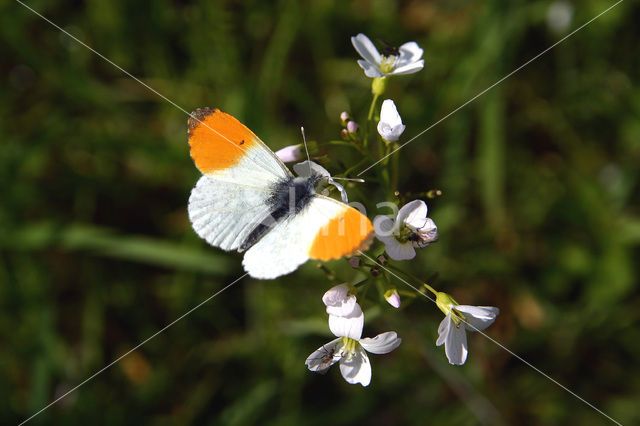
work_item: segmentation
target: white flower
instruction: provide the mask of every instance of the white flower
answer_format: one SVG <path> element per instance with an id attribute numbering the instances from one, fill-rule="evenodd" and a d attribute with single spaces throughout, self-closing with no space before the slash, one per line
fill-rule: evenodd
<path id="1" fill-rule="evenodd" d="M 302 157 L 301 145 L 291 145 L 281 149 L 275 152 L 276 156 L 283 162 L 290 162 L 299 161 Z"/>
<path id="2" fill-rule="evenodd" d="M 361 383 L 364 387 L 370 384 L 372 373 L 371 366 L 366 352 L 381 354 L 389 353 L 399 346 L 401 341 L 395 332 L 388 332 L 382 333 L 373 338 L 361 338 L 362 325 L 359 333 L 340 334 L 334 332 L 337 338 L 317 349 L 306 359 L 305 363 L 310 371 L 324 373 L 333 364 L 340 361 L 340 370 L 343 377 L 350 384 Z M 343 317 L 333 317 L 348 322 Z M 347 329 L 352 328 L 348 326 L 340 328 Z"/>
<path id="3" fill-rule="evenodd" d="M 424 67 L 424 60 L 419 58 L 422 58 L 423 51 L 416 42 L 409 42 L 402 45 L 398 48 L 386 48 L 382 51 L 386 54 L 381 55 L 367 36 L 361 33 L 351 38 L 352 44 L 363 59 L 357 61 L 358 63 L 365 72 L 365 75 L 372 78 L 390 75 L 398 75 L 414 73 L 420 70 Z"/>
<path id="4" fill-rule="evenodd" d="M 389 99 L 383 101 L 380 117 L 380 120 L 377 126 L 378 132 L 383 139 L 390 142 L 397 141 L 404 131 L 406 126 L 402 124 L 402 120 L 393 101 Z"/>
<path id="5" fill-rule="evenodd" d="M 343 186 L 339 184 L 333 179 L 328 171 L 321 166 L 313 162 L 309 161 L 305 161 L 294 165 L 293 168 L 297 175 L 303 177 L 309 177 L 313 175 L 319 176 L 320 179 L 325 180 L 328 184 L 332 185 L 338 189 L 340 193 L 342 201 L 345 203 L 348 203 L 348 199 L 346 191 Z"/>
<path id="6" fill-rule="evenodd" d="M 406 260 L 414 258 L 416 254 L 415 249 L 424 247 L 437 240 L 438 236 L 437 228 L 433 220 L 427 217 L 428 210 L 426 204 L 420 200 L 415 200 L 408 203 L 399 210 L 395 220 L 386 216 L 375 216 L 373 223 L 376 237 L 385 244 L 386 251 L 390 258 L 397 260 Z"/>
<path id="7" fill-rule="evenodd" d="M 329 325 L 332 332 L 337 338 L 317 349 L 306 359 L 305 363 L 310 371 L 325 373 L 331 365 L 339 361 L 342 375 L 347 382 L 352 384 L 360 383 L 364 386 L 368 386 L 370 382 L 372 373 L 368 357 L 366 352 L 381 354 L 390 352 L 399 346 L 401 341 L 395 332 L 387 332 L 380 334 L 374 338 L 361 338 L 364 321 L 364 316 L 353 292 L 354 288 L 346 283 L 333 287 L 325 293 L 322 299 L 329 314 Z"/>
<path id="8" fill-rule="evenodd" d="M 466 332 L 483 330 L 490 326 L 495 320 L 499 312 L 499 308 L 488 306 L 479 306 L 459 305 L 449 296 L 444 293 L 438 293 L 437 300 L 438 306 L 446 315 L 440 324 L 438 330 L 439 337 L 436 342 L 437 346 L 445 345 L 445 352 L 450 364 L 457 365 L 461 365 L 465 363 L 468 354 L 467 339 Z"/>

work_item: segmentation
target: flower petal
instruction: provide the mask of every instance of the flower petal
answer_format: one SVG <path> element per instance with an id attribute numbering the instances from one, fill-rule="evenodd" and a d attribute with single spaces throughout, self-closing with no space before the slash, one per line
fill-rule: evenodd
<path id="1" fill-rule="evenodd" d="M 306 359 L 305 363 L 310 371 L 322 373 L 326 372 L 330 366 L 341 359 L 344 346 L 343 339 L 340 337 L 322 346 L 315 351 Z"/>
<path id="2" fill-rule="evenodd" d="M 290 145 L 275 152 L 276 156 L 283 162 L 290 162 L 299 161 L 302 155 L 300 145 Z"/>
<path id="3" fill-rule="evenodd" d="M 322 297 L 323 303 L 327 306 L 326 311 L 329 315 L 342 316 L 347 317 L 351 315 L 357 315 L 356 308 L 357 304 L 356 295 L 348 295 L 349 287 L 346 283 L 341 285 L 335 286 L 328 290 Z"/>
<path id="4" fill-rule="evenodd" d="M 397 348 L 400 344 L 402 340 L 398 338 L 396 332 L 386 332 L 380 334 L 373 338 L 364 338 L 360 340 L 360 343 L 365 350 L 371 353 L 378 354 L 385 354 L 390 352 Z"/>
<path id="5" fill-rule="evenodd" d="M 478 331 L 483 330 L 490 326 L 495 320 L 500 311 L 497 307 L 485 306 L 458 305 L 453 308 L 463 313 L 465 317 L 466 321 L 465 327 L 472 331 Z"/>
<path id="6" fill-rule="evenodd" d="M 373 65 L 379 65 L 381 62 L 381 56 L 380 54 L 371 41 L 365 34 L 359 33 L 357 36 L 351 37 L 351 42 L 355 49 L 360 55 L 366 61 Z"/>
<path id="7" fill-rule="evenodd" d="M 400 224 L 404 223 L 416 229 L 424 225 L 428 210 L 425 202 L 421 200 L 414 200 L 404 205 L 398 212 L 396 221 Z M 414 225 L 418 225 L 417 227 Z"/>
<path id="8" fill-rule="evenodd" d="M 356 303 L 356 307 L 352 315 L 345 317 L 343 316 L 329 315 L 329 327 L 333 334 L 338 337 L 348 337 L 356 340 L 360 340 L 364 323 L 364 315 L 359 305 Z"/>
<path id="9" fill-rule="evenodd" d="M 383 101 L 381 109 L 380 118 L 380 122 L 388 123 L 391 128 L 403 123 L 394 103 L 392 99 L 387 99 Z"/>
<path id="10" fill-rule="evenodd" d="M 409 260 L 415 258 L 416 252 L 411 242 L 401 243 L 392 236 L 389 242 L 385 242 L 385 249 L 390 258 L 394 260 Z"/>
<path id="11" fill-rule="evenodd" d="M 390 289 L 385 292 L 384 295 L 385 300 L 393 307 L 397 309 L 400 308 L 401 304 L 401 299 L 397 289 L 393 288 L 395 289 Z"/>
<path id="12" fill-rule="evenodd" d="M 400 137 L 406 128 L 406 126 L 402 124 L 401 124 L 394 126 L 391 130 L 389 139 L 386 140 L 390 141 L 397 141 Z"/>
<path id="13" fill-rule="evenodd" d="M 440 346 L 444 343 L 449 332 L 448 330 L 452 323 L 451 319 L 451 315 L 452 314 L 448 313 L 439 325 L 438 330 L 438 334 L 439 336 L 436 342 L 436 346 Z"/>
<path id="14" fill-rule="evenodd" d="M 445 345 L 445 353 L 450 363 L 456 365 L 462 365 L 466 360 L 468 351 L 467 350 L 467 341 L 465 328 L 463 326 L 457 327 L 451 318 L 451 313 L 448 313 L 439 325 L 438 332 L 439 336 L 436 342 L 437 346 Z"/>
<path id="15" fill-rule="evenodd" d="M 376 235 L 380 240 L 382 236 L 383 237 L 392 237 L 394 230 L 394 220 L 387 216 L 381 215 L 377 215 L 373 221 L 374 231 Z"/>
<path id="16" fill-rule="evenodd" d="M 401 118 L 393 101 L 387 98 L 383 103 L 381 109 L 380 120 L 378 123 L 377 128 L 378 132 L 382 138 L 388 141 L 397 141 L 405 129 Z"/>
<path id="17" fill-rule="evenodd" d="M 307 160 L 307 161 L 302 162 L 294 165 L 293 168 L 295 172 L 298 176 L 304 177 L 308 177 L 312 174 L 316 174 L 326 178 L 330 178 L 331 176 L 329 172 L 321 166 L 316 163 Z"/>
<path id="18" fill-rule="evenodd" d="M 357 346 L 355 354 L 344 356 L 340 359 L 340 369 L 343 377 L 348 383 L 353 384 L 360 383 L 365 387 L 370 384 L 372 373 L 371 366 L 367 355 L 363 348 L 359 345 L 355 345 Z"/>
<path id="19" fill-rule="evenodd" d="M 419 72 L 424 66 L 424 60 L 419 60 L 419 61 L 412 63 L 400 66 L 394 69 L 392 72 L 388 73 L 388 75 L 404 75 Z"/>
<path id="20" fill-rule="evenodd" d="M 468 354 L 467 343 L 466 329 L 462 324 L 458 327 L 451 321 L 445 343 L 445 352 L 450 364 L 457 365 L 461 365 L 465 363 Z"/>
<path id="21" fill-rule="evenodd" d="M 398 242 L 394 236 L 376 236 L 378 239 L 379 240 L 385 244 L 385 246 L 388 244 L 397 244 Z"/>
<path id="22" fill-rule="evenodd" d="M 437 234 L 437 227 L 435 223 L 432 219 L 428 218 L 425 218 L 424 224 L 422 226 L 416 227 L 416 231 L 423 236 L 427 236 L 434 233 Z M 416 226 L 420 222 L 416 220 Z"/>
<path id="23" fill-rule="evenodd" d="M 380 121 L 377 126 L 377 130 L 380 136 L 384 139 L 388 141 L 392 141 L 389 139 L 392 138 L 392 130 L 391 126 L 387 123 Z"/>
<path id="24" fill-rule="evenodd" d="M 402 65 L 417 62 L 421 58 L 423 54 L 423 50 L 415 41 L 405 43 L 399 47 L 400 55 L 398 62 Z"/>
<path id="25" fill-rule="evenodd" d="M 414 233 L 418 238 L 412 240 L 412 245 L 417 248 L 422 248 L 438 240 L 438 236 L 439 238 L 437 227 L 431 218 L 426 218 L 424 226 L 416 229 Z"/>
<path id="26" fill-rule="evenodd" d="M 355 315 L 358 304 L 357 303 L 356 297 L 353 295 L 346 299 L 344 303 L 338 306 L 327 306 L 326 310 L 327 314 L 336 316 L 347 317 Z"/>
<path id="27" fill-rule="evenodd" d="M 392 127 L 387 123 L 380 121 L 377 126 L 378 132 L 382 138 L 389 142 L 393 142 L 398 140 L 404 131 L 407 126 L 400 124 Z"/>
<path id="28" fill-rule="evenodd" d="M 404 220 L 404 221 L 412 230 L 416 231 L 424 227 L 427 223 L 427 214 L 428 210 L 427 206 L 425 202 L 421 200 L 416 200 L 408 204 L 408 205 L 413 203 L 413 206 Z"/>
<path id="29" fill-rule="evenodd" d="M 348 284 L 341 284 L 331 288 L 327 291 L 325 293 L 322 298 L 323 303 L 327 306 L 333 306 L 337 307 L 342 305 L 348 298 L 349 288 Z"/>
<path id="30" fill-rule="evenodd" d="M 384 75 L 377 66 L 370 63 L 364 60 L 358 60 L 357 62 L 361 68 L 365 71 L 365 75 L 370 78 L 381 77 Z"/>

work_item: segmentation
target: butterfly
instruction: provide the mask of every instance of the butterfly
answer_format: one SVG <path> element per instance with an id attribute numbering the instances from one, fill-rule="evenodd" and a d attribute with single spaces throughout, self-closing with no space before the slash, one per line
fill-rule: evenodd
<path id="1" fill-rule="evenodd" d="M 191 193 L 188 204 L 188 214 L 195 232 L 213 246 L 228 251 L 244 252 L 243 266 L 250 276 L 260 279 L 272 279 L 292 272 L 309 259 L 325 261 L 351 255 L 368 248 L 373 239 L 373 227 L 369 219 L 358 210 L 332 198 L 317 193 L 315 187 L 322 181 L 331 181 L 329 173 L 318 165 L 309 161 L 293 166 L 299 176 L 295 177 L 273 152 L 250 130 L 231 115 L 214 108 L 201 108 L 193 112 L 188 122 L 188 140 L 192 159 L 202 174 Z"/>

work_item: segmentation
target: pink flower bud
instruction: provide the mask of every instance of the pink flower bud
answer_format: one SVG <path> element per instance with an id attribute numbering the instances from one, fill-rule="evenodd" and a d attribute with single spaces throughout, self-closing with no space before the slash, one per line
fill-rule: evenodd
<path id="1" fill-rule="evenodd" d="M 401 304 L 401 300 L 399 295 L 396 289 L 388 289 L 384 294 L 384 296 L 386 300 L 391 306 L 395 308 L 399 308 Z"/>
<path id="2" fill-rule="evenodd" d="M 343 124 L 343 125 L 349 121 L 350 117 L 349 113 L 345 111 L 343 111 L 340 115 L 340 119 Z"/>
<path id="3" fill-rule="evenodd" d="M 301 151 L 299 143 L 298 145 L 291 145 L 286 147 L 279 150 L 275 153 L 280 160 L 284 162 L 295 162 L 301 160 L 302 156 L 302 152 Z"/>
<path id="4" fill-rule="evenodd" d="M 347 124 L 347 130 L 349 133 L 353 133 L 357 132 L 358 128 L 358 124 L 354 121 L 349 121 Z"/>

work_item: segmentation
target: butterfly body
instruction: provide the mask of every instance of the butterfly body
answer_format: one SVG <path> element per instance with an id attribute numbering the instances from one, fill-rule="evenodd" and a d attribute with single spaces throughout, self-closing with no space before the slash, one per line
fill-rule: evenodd
<path id="1" fill-rule="evenodd" d="M 315 193 L 314 184 L 318 177 L 313 176 L 308 178 L 293 177 L 276 182 L 273 186 L 271 194 L 267 201 L 270 208 L 270 213 L 266 220 L 257 225 L 240 246 L 238 251 L 243 252 L 258 241 L 261 236 L 270 229 L 274 223 L 280 221 L 288 215 L 293 214 L 298 214 L 309 205 Z"/>
<path id="2" fill-rule="evenodd" d="M 243 267 L 255 278 L 268 279 L 289 273 L 310 258 L 321 260 L 335 259 L 367 248 L 372 241 L 373 228 L 366 216 L 348 205 L 316 193 L 315 186 L 324 176 L 312 169 L 311 163 L 304 170 L 304 176 L 295 177 L 289 170 L 259 138 L 232 116 L 216 109 L 204 108 L 195 111 L 189 121 L 189 142 L 191 155 L 197 167 L 203 174 L 192 191 L 189 201 L 188 211 L 194 230 L 211 245 L 226 250 L 244 252 Z"/>

